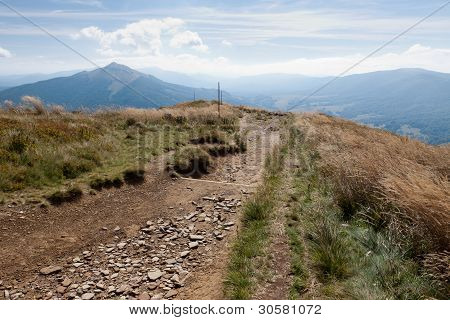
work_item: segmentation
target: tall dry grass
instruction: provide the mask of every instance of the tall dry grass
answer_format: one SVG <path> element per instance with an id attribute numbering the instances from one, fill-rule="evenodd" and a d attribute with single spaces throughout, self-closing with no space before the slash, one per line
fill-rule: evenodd
<path id="1" fill-rule="evenodd" d="M 229 105 L 222 105 L 220 111 L 221 118 L 218 118 L 218 112 L 217 105 L 204 101 L 199 101 L 192 103 L 182 103 L 172 107 L 167 107 L 156 109 L 149 109 L 127 108 L 114 111 L 116 113 L 125 118 L 129 118 L 141 122 L 153 122 L 153 123 L 170 121 L 181 123 L 189 121 L 207 124 L 225 124 L 236 120 L 237 116 L 237 110 Z"/>
<path id="2" fill-rule="evenodd" d="M 353 122 L 320 114 L 302 114 L 297 117 L 297 125 L 301 127 L 306 134 L 306 141 L 314 146 L 320 154 L 320 167 L 325 176 L 334 182 L 336 199 L 346 215 L 350 216 L 361 210 L 365 211 L 369 221 L 379 227 L 387 227 L 395 229 L 396 233 L 402 237 L 414 241 L 414 249 L 421 253 L 448 248 L 450 243 L 449 229 L 450 215 L 450 185 L 449 181 L 450 165 L 450 146 L 432 146 L 409 138 L 396 135 L 383 130 L 366 127 Z"/>

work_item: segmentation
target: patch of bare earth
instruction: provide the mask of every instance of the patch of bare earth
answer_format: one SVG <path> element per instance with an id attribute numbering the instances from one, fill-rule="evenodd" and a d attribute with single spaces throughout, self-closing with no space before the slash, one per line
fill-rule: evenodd
<path id="1" fill-rule="evenodd" d="M 0 208 L 0 299 L 158 299 L 165 298 L 194 299 L 222 299 L 222 285 L 230 245 L 238 227 L 241 204 L 260 180 L 265 155 L 279 139 L 277 128 L 278 116 L 268 121 L 250 121 L 247 114 L 242 120 L 242 128 L 248 130 L 248 151 L 244 154 L 229 156 L 218 159 L 215 172 L 201 178 L 218 182 L 230 182 L 236 184 L 226 184 L 186 180 L 173 180 L 163 171 L 163 160 L 158 158 L 148 165 L 145 181 L 138 185 L 126 185 L 119 189 L 109 189 L 94 195 L 87 195 L 77 202 L 64 204 L 58 207 L 36 208 L 15 206 Z"/>

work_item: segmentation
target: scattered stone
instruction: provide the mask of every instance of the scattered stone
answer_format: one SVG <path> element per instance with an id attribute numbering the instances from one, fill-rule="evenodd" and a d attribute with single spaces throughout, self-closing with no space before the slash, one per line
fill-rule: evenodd
<path id="1" fill-rule="evenodd" d="M 40 271 L 40 273 L 44 275 L 48 275 L 59 272 L 62 270 L 62 267 L 58 266 L 47 266 L 49 267 L 42 268 Z"/>
<path id="2" fill-rule="evenodd" d="M 82 300 L 90 300 L 94 298 L 95 294 L 93 293 L 84 293 L 81 297 Z"/>
<path id="3" fill-rule="evenodd" d="M 171 298 L 177 295 L 178 293 L 178 291 L 173 289 L 169 290 L 165 295 L 164 298 Z"/>
<path id="4" fill-rule="evenodd" d="M 57 292 L 61 294 L 63 294 L 66 290 L 67 289 L 63 286 L 58 286 L 56 289 Z"/>
<path id="5" fill-rule="evenodd" d="M 121 230 L 122 229 L 118 226 L 117 226 L 112 230 L 115 232 L 117 232 Z"/>
<path id="6" fill-rule="evenodd" d="M 63 287 L 67 287 L 72 284 L 72 280 L 71 279 L 66 277 L 61 284 Z"/>
<path id="7" fill-rule="evenodd" d="M 190 242 L 189 244 L 189 248 L 193 249 L 198 247 L 199 245 L 199 243 L 195 241 L 194 242 Z"/>
<path id="8" fill-rule="evenodd" d="M 157 294 L 153 296 L 152 296 L 151 300 L 159 300 L 163 298 L 163 294 L 162 293 L 158 293 L 160 294 Z"/>
<path id="9" fill-rule="evenodd" d="M 228 222 L 223 224 L 225 225 L 223 226 L 228 227 L 232 226 L 236 223 L 232 222 Z"/>
<path id="10" fill-rule="evenodd" d="M 190 234 L 189 239 L 193 241 L 202 240 L 204 239 L 204 236 L 200 235 L 191 235 Z"/>
<path id="11" fill-rule="evenodd" d="M 148 277 L 150 281 L 155 281 L 160 278 L 163 274 L 164 273 L 160 271 L 162 270 L 157 269 L 156 270 L 148 272 Z"/>
<path id="12" fill-rule="evenodd" d="M 181 258 L 184 258 L 190 254 L 190 251 L 188 250 L 181 252 L 180 255 Z"/>
<path id="13" fill-rule="evenodd" d="M 99 271 L 101 272 L 101 274 L 105 276 L 108 276 L 110 274 L 109 270 L 105 270 L 107 269 L 103 270 L 103 269 Z"/>
<path id="14" fill-rule="evenodd" d="M 130 286 L 125 284 L 122 285 L 118 288 L 116 289 L 116 293 L 120 294 L 125 293 L 126 293 L 131 290 Z"/>
<path id="15" fill-rule="evenodd" d="M 137 298 L 139 300 L 150 300 L 150 295 L 146 292 L 144 292 L 140 294 L 139 295 Z"/>

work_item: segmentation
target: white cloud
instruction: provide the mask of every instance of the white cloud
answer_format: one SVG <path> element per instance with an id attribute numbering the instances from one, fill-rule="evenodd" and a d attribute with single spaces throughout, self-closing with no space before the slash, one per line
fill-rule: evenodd
<path id="1" fill-rule="evenodd" d="M 1 47 L 0 48 L 0 58 L 10 58 L 12 55 L 10 51 Z"/>
<path id="2" fill-rule="evenodd" d="M 272 73 L 301 74 L 315 76 L 331 76 L 339 74 L 363 58 L 365 57 L 360 54 L 312 59 L 302 58 L 271 63 L 251 64 L 241 64 L 233 62 L 225 57 L 205 58 L 190 54 L 167 55 L 140 57 L 115 57 L 115 61 L 137 68 L 156 66 L 166 70 L 195 74 L 200 73 L 230 76 L 252 75 Z M 388 53 L 367 59 L 359 66 L 351 71 L 350 74 L 402 68 L 422 68 L 437 71 L 450 73 L 450 48 L 445 49 L 431 48 L 417 44 L 399 53 Z M 101 63 L 109 62 L 112 60 L 105 60 Z"/>
<path id="3" fill-rule="evenodd" d="M 72 39 L 78 39 L 85 38 L 94 40 L 98 42 L 100 46 L 98 52 L 103 55 L 111 57 L 122 56 L 137 56 L 160 55 L 163 47 L 163 40 L 170 38 L 170 46 L 174 48 L 190 47 L 201 52 L 207 52 L 208 46 L 204 44 L 198 33 L 183 29 L 185 23 L 182 19 L 170 18 L 161 19 L 146 19 L 131 23 L 122 28 L 109 32 L 103 30 L 96 26 L 92 26 L 81 29 L 78 33 L 72 35 Z"/>
<path id="4" fill-rule="evenodd" d="M 95 0 L 70 0 L 69 2 L 77 4 L 83 5 L 100 8 L 104 6 L 103 5 L 101 1 Z"/>
<path id="5" fill-rule="evenodd" d="M 190 31 L 184 31 L 174 35 L 170 42 L 170 45 L 175 48 L 180 48 L 186 46 L 191 47 L 199 51 L 204 52 L 208 51 L 208 46 L 205 45 L 200 37 L 198 33 Z"/>
<path id="6" fill-rule="evenodd" d="M 230 47 L 232 46 L 232 43 L 227 40 L 222 40 L 221 44 L 225 46 Z"/>
<path id="7" fill-rule="evenodd" d="M 166 34 L 171 35 L 177 33 L 178 29 L 184 24 L 184 20 L 172 18 L 159 19 L 146 19 L 131 23 L 122 28 L 109 32 L 103 30 L 95 26 L 84 28 L 72 38 L 76 39 L 85 38 L 97 40 L 100 46 L 98 52 L 105 56 L 128 55 L 136 55 L 140 56 L 149 55 L 159 55 L 162 47 L 161 35 Z"/>

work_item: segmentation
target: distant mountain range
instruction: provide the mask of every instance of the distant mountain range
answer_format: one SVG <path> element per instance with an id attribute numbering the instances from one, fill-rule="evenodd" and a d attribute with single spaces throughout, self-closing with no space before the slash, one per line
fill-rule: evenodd
<path id="1" fill-rule="evenodd" d="M 19 103 L 21 97 L 25 95 L 37 96 L 47 103 L 62 104 L 69 108 L 75 108 L 82 107 L 95 108 L 103 106 L 127 106 L 151 108 L 175 104 L 194 99 L 194 93 L 197 99 L 217 99 L 217 90 L 211 89 L 194 88 L 165 82 L 153 76 L 142 73 L 123 65 L 113 63 L 103 68 L 80 72 L 68 77 L 61 77 L 18 86 L 4 90 L 0 92 L 0 100 L 11 100 Z M 229 94 L 223 91 L 223 98 L 232 103 L 239 102 Z"/>
<path id="2" fill-rule="evenodd" d="M 222 89 L 226 90 L 223 94 L 224 101 L 236 104 L 245 104 L 269 109 L 303 111 L 317 110 L 344 117 L 437 144 L 450 142 L 450 74 L 441 73 L 418 69 L 403 69 L 352 75 L 335 79 L 331 77 L 310 77 L 301 75 L 269 74 L 235 78 L 215 77 L 201 74 L 191 75 L 168 71 L 157 68 L 148 68 L 138 71 L 113 63 L 104 68 L 76 73 L 68 72 L 57 74 L 57 78 L 47 79 L 53 75 L 44 75 L 0 76 L 0 86 L 11 87 L 0 92 L 0 101 L 7 99 L 18 102 L 23 95 L 37 95 L 46 102 L 62 104 L 70 108 L 84 106 L 93 108 L 101 106 L 131 106 L 152 108 L 192 100 L 195 94 L 197 99 L 217 99 L 216 81 L 220 80 Z M 38 82 L 17 86 L 13 84 L 35 79 L 44 80 Z"/>

